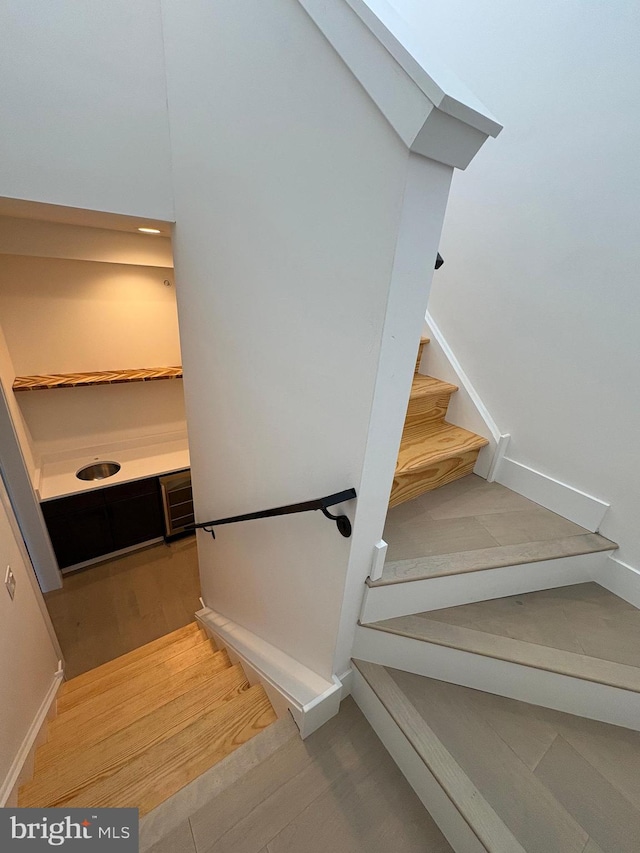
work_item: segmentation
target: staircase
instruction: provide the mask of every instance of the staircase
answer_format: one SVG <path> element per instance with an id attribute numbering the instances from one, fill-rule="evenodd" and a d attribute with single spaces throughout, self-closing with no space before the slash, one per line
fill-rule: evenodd
<path id="1" fill-rule="evenodd" d="M 457 386 L 418 372 L 424 348 L 430 341 L 424 336 L 420 343 L 412 385 L 389 504 L 392 507 L 465 476 L 473 471 L 479 452 L 489 442 L 485 438 L 462 428 L 447 423 L 445 419 L 451 395 L 458 390 Z"/>
<path id="2" fill-rule="evenodd" d="M 137 807 L 143 816 L 277 719 L 261 685 L 250 686 L 240 665 L 232 666 L 225 651 L 219 651 L 195 622 L 189 625 L 67 682 L 61 688 L 57 702 L 57 717 L 48 724 L 48 740 L 36 752 L 33 780 L 20 788 L 19 807 Z"/>
<path id="3" fill-rule="evenodd" d="M 496 483 L 488 483 L 470 472 L 483 440 L 443 421 L 454 385 L 415 374 L 384 537 L 389 549 L 381 578 L 367 581 L 353 651 L 353 694 L 362 711 L 446 837 L 455 853 L 637 853 L 640 834 L 640 611 L 601 586 L 616 543 L 559 516 Z M 437 450 L 446 429 L 461 431 L 448 457 Z"/>

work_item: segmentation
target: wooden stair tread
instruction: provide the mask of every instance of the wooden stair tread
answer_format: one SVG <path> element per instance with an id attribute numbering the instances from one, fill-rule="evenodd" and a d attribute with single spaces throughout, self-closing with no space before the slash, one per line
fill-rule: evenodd
<path id="1" fill-rule="evenodd" d="M 142 646 L 86 672 L 64 683 L 60 688 L 59 697 L 67 695 L 77 689 L 83 687 L 111 674 L 124 666 L 169 648 L 175 649 L 178 643 L 180 651 L 198 644 L 206 639 L 206 635 L 195 621 L 185 626 Z"/>
<path id="2" fill-rule="evenodd" d="M 460 454 L 481 449 L 488 444 L 488 440 L 483 437 L 462 428 L 445 423 L 436 423 L 426 427 L 421 424 L 406 427 L 403 433 L 396 468 L 396 474 L 407 474 L 419 472 L 440 461 L 452 458 Z"/>
<path id="3" fill-rule="evenodd" d="M 526 853 L 492 807 L 462 769 L 438 737 L 391 677 L 390 671 L 379 665 L 354 659 L 354 664 L 399 728 L 488 852 L 493 853 Z"/>
<path id="4" fill-rule="evenodd" d="M 595 533 L 586 533 L 552 540 L 523 543 L 411 558 L 389 562 L 385 564 L 382 577 L 376 581 L 367 580 L 367 585 L 373 588 L 395 584 L 531 563 L 547 561 L 569 556 L 575 556 L 617 549 L 617 544 Z"/>
<path id="5" fill-rule="evenodd" d="M 230 667 L 231 664 L 226 650 L 217 651 L 208 640 L 193 648 L 171 657 L 152 667 L 142 668 L 128 679 L 110 686 L 102 685 L 94 685 L 94 690 L 71 708 L 63 711 L 58 710 L 58 715 L 50 725 L 50 730 L 67 725 L 74 725 L 89 713 L 98 714 L 106 707 L 113 707 L 131 701 L 151 690 L 156 682 L 166 682 L 177 674 L 208 659 L 212 668 L 219 671 Z"/>
<path id="6" fill-rule="evenodd" d="M 587 583 L 519 595 L 367 623 L 366 627 L 454 649 L 635 692 L 640 692 L 640 611 L 594 583 Z"/>
<path id="7" fill-rule="evenodd" d="M 226 657 L 218 658 L 216 653 L 185 668 L 153 682 L 143 690 L 118 702 L 116 695 L 109 694 L 107 703 L 99 696 L 83 704 L 84 712 L 79 710 L 59 716 L 48 724 L 49 740 L 36 750 L 35 771 L 50 762 L 52 756 L 61 749 L 86 749 L 124 729 L 192 689 L 198 688 L 201 683 L 208 682 L 218 673 L 223 677 L 234 668 L 226 666 Z"/>
<path id="8" fill-rule="evenodd" d="M 430 376 L 422 374 L 414 374 L 410 396 L 410 400 L 434 395 L 451 394 L 458 390 L 458 386 Z"/>
<path id="9" fill-rule="evenodd" d="M 209 713 L 250 688 L 241 666 L 237 665 L 219 673 L 116 733 L 90 746 L 69 748 L 67 743 L 58 744 L 55 737 L 49 740 L 46 761 L 39 757 L 34 779 L 21 789 L 21 803 L 38 806 L 46 802 L 72 796 L 89 780 L 103 779 L 114 773 L 149 749 L 173 736 L 195 722 L 205 713 Z"/>
<path id="10" fill-rule="evenodd" d="M 126 655 L 102 666 L 106 667 L 104 674 L 84 680 L 85 673 L 77 678 L 82 680 L 77 686 L 74 679 L 68 682 L 69 688 L 58 697 L 57 704 L 58 713 L 63 713 L 75 707 L 86 699 L 94 695 L 99 695 L 105 691 L 130 682 L 140 676 L 149 676 L 155 669 L 161 669 L 170 663 L 171 659 L 179 657 L 183 661 L 191 656 L 197 660 L 202 652 L 201 646 L 208 650 L 204 653 L 212 654 L 216 647 L 202 633 L 198 632 L 157 649 L 150 654 L 137 657 L 133 651 L 130 658 Z M 119 665 L 111 666 L 119 660 L 123 662 Z"/>
<path id="11" fill-rule="evenodd" d="M 515 849 L 536 853 L 589 853 L 601 850 L 635 853 L 640 826 L 637 768 L 640 760 L 640 733 L 421 676 L 357 661 L 356 666 L 394 721 L 435 776 L 489 853 Z M 509 832 L 518 847 L 508 846 L 513 840 L 495 835 L 496 829 Z"/>
<path id="12" fill-rule="evenodd" d="M 188 726 L 165 740 L 155 744 L 114 772 L 103 778 L 99 776 L 86 782 L 71 796 L 56 797 L 48 803 L 40 803 L 38 807 L 138 807 L 141 815 L 146 814 L 273 722 L 276 717 L 262 686 L 257 684 L 214 710 L 204 714 Z"/>

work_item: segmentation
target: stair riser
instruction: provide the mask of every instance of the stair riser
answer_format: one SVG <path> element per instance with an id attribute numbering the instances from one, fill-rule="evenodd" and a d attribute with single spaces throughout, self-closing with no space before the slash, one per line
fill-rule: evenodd
<path id="1" fill-rule="evenodd" d="M 354 665 L 353 674 L 352 694 L 360 709 L 401 771 L 456 853 L 487 853 L 486 848 L 479 840 L 429 769 L 418 755 L 389 713 L 359 671 Z"/>
<path id="2" fill-rule="evenodd" d="M 420 423 L 427 424 L 444 420 L 453 391 L 452 393 L 418 396 L 410 398 L 407 411 L 405 424 L 411 426 Z"/>
<path id="3" fill-rule="evenodd" d="M 573 556 L 420 580 L 410 581 L 378 587 L 366 587 L 360 620 L 365 623 L 396 617 L 530 592 L 582 583 L 597 579 L 604 568 L 611 551 Z"/>
<path id="4" fill-rule="evenodd" d="M 433 464 L 421 471 L 414 473 L 396 475 L 393 482 L 389 504 L 390 508 L 467 475 L 472 473 L 480 450 L 470 450 Z"/>
<path id="5" fill-rule="evenodd" d="M 415 373 L 419 373 L 423 354 L 424 352 L 424 348 L 428 345 L 429 341 L 427 340 L 425 341 L 421 341 L 418 351 L 415 368 Z"/>
<path id="6" fill-rule="evenodd" d="M 353 657 L 448 682 L 599 721 L 640 731 L 640 694 L 635 692 L 511 662 L 359 626 L 356 632 Z"/>

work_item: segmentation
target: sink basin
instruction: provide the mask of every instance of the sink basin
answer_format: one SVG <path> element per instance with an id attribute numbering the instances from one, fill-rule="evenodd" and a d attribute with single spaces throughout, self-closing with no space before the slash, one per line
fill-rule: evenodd
<path id="1" fill-rule="evenodd" d="M 76 472 L 76 477 L 82 480 L 89 481 L 100 480 L 105 479 L 114 475 L 120 470 L 121 466 L 119 463 L 111 461 L 99 461 L 83 467 Z"/>

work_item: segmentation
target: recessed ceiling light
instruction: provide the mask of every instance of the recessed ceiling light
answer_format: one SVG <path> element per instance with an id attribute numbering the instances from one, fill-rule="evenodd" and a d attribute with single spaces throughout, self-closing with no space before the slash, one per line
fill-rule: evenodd
<path id="1" fill-rule="evenodd" d="M 160 229 L 144 227 L 139 227 L 137 230 L 140 232 L 148 234 L 159 234 L 161 233 Z"/>

